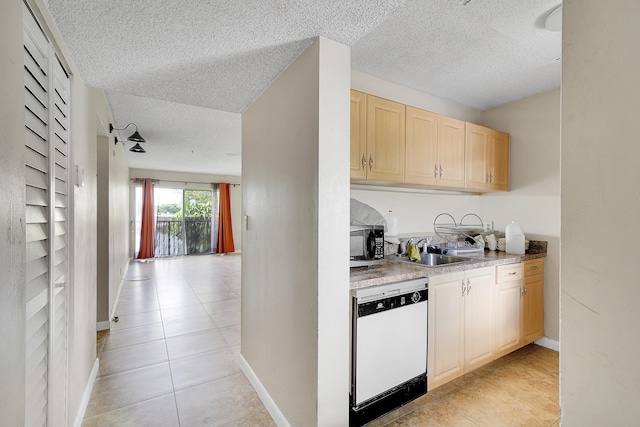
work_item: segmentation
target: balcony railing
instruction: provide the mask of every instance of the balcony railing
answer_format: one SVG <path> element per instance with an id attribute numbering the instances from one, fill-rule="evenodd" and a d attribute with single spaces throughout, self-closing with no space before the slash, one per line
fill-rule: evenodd
<path id="1" fill-rule="evenodd" d="M 211 228 L 212 224 L 210 218 L 192 218 L 178 219 L 171 219 L 157 218 L 156 223 L 156 233 L 155 256 L 177 256 L 187 254 L 212 253 L 212 241 Z"/>

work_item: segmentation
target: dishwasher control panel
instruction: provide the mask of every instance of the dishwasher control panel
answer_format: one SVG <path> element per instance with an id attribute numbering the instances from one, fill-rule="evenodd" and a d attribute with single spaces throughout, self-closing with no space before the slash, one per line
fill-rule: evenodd
<path id="1" fill-rule="evenodd" d="M 428 300 L 428 280 L 422 279 L 396 283 L 370 288 L 360 290 L 352 293 L 356 300 L 357 312 L 357 317 L 361 317 L 407 306 L 413 304 L 424 302 Z"/>

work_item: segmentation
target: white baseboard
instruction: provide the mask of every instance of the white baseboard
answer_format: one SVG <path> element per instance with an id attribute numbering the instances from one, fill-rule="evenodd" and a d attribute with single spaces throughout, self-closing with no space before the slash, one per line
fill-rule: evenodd
<path id="1" fill-rule="evenodd" d="M 99 360 L 100 359 L 96 358 L 89 378 L 85 388 L 77 415 L 73 425 L 73 427 L 81 427 L 86 411 L 95 382 L 97 375 L 99 367 Z"/>
<path id="2" fill-rule="evenodd" d="M 240 367 L 254 388 L 265 407 L 278 427 L 290 427 L 290 424 L 280 410 L 251 368 L 242 355 L 239 356 Z"/>
<path id="3" fill-rule="evenodd" d="M 560 352 L 560 342 L 556 340 L 551 339 L 546 336 L 534 342 L 536 343 L 535 344 Z"/>

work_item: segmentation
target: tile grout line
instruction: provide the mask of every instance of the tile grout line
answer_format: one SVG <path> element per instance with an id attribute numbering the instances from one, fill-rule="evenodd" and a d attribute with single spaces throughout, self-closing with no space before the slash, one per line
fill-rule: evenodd
<path id="1" fill-rule="evenodd" d="M 156 296 L 158 304 L 160 316 L 160 322 L 162 326 L 163 332 L 163 338 L 167 359 L 171 381 L 172 388 L 172 392 L 178 424 L 178 427 L 181 425 L 180 417 L 180 413 L 177 400 L 175 384 L 173 374 L 173 370 L 171 360 L 169 353 L 167 344 L 167 340 L 165 328 L 162 308 L 160 305 L 160 299 L 158 293 L 158 288 L 155 282 L 155 269 L 153 272 L 153 278 Z"/>

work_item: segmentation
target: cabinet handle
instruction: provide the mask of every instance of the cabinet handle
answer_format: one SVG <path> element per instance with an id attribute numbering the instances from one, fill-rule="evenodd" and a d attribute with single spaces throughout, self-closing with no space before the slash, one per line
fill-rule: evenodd
<path id="1" fill-rule="evenodd" d="M 362 156 L 362 170 L 364 171 L 366 167 L 367 163 L 365 153 L 363 153 Z"/>
<path id="2" fill-rule="evenodd" d="M 490 183 L 490 175 L 488 172 L 486 175 L 486 182 L 489 183 Z"/>
<path id="3" fill-rule="evenodd" d="M 532 266 L 531 265 L 530 270 L 536 270 L 538 268 L 535 264 L 534 266 Z"/>
<path id="4" fill-rule="evenodd" d="M 440 178 L 442 178 L 443 170 L 441 165 L 440 164 L 439 177 Z"/>
<path id="5" fill-rule="evenodd" d="M 490 183 L 493 183 L 494 179 L 493 173 L 490 173 Z"/>
<path id="6" fill-rule="evenodd" d="M 470 279 L 467 279 L 467 294 L 468 296 L 471 288 L 471 286 Z"/>
<path id="7" fill-rule="evenodd" d="M 465 282 L 464 284 L 464 279 L 460 280 L 462 281 L 462 296 L 464 297 L 466 289 Z"/>
<path id="8" fill-rule="evenodd" d="M 518 273 L 516 272 L 510 272 L 506 274 L 510 275 L 515 275 Z"/>
<path id="9" fill-rule="evenodd" d="M 526 288 L 526 287 L 523 288 L 524 290 L 523 298 L 526 297 L 526 296 L 528 292 Z"/>
<path id="10" fill-rule="evenodd" d="M 371 154 L 370 153 L 369 162 L 370 171 L 371 173 L 374 163 L 374 162 Z"/>
<path id="11" fill-rule="evenodd" d="M 438 178 L 438 167 L 437 163 L 435 164 L 434 165 L 434 178 Z"/>
<path id="12" fill-rule="evenodd" d="M 525 287 L 521 286 L 520 299 L 523 299 L 524 295 L 524 288 Z"/>

